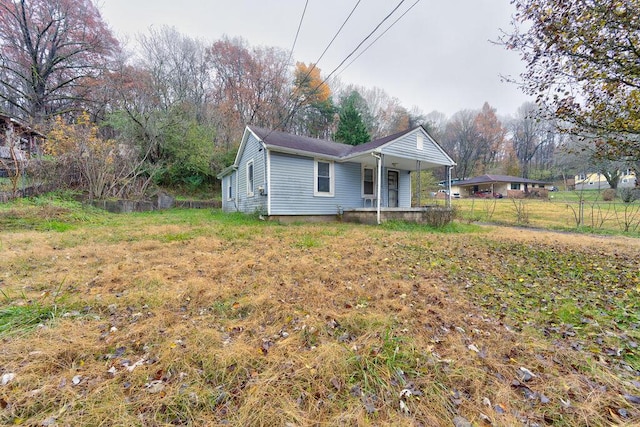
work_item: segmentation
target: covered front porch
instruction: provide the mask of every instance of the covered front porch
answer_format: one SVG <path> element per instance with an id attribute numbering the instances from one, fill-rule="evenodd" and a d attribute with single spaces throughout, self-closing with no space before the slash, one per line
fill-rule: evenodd
<path id="1" fill-rule="evenodd" d="M 363 169 L 362 200 L 362 207 L 352 208 L 345 208 L 342 214 L 345 221 L 378 224 L 391 220 L 401 220 L 420 223 L 438 224 L 450 222 L 452 216 L 451 203 L 451 176 L 452 164 L 445 164 L 408 157 L 402 152 L 385 153 L 381 151 L 359 155 L 353 159 L 361 164 Z M 424 171 L 445 167 L 447 196 L 445 200 L 445 206 L 439 205 L 430 205 L 432 199 L 425 200 L 421 186 L 422 181 L 420 176 Z M 411 179 L 416 175 L 418 179 Z"/>

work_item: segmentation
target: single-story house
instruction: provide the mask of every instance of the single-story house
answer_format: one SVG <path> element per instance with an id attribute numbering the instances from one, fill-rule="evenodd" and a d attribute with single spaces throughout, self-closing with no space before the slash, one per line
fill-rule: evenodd
<path id="1" fill-rule="evenodd" d="M 4 114 L 0 113 L 0 157 L 5 158 L 11 158 L 9 149 L 13 145 L 19 157 L 27 158 L 40 153 L 42 142 L 45 138 L 43 134 L 37 131 L 22 121 Z M 12 137 L 16 143 L 11 143 Z"/>
<path id="2" fill-rule="evenodd" d="M 525 193 L 525 186 L 528 191 L 533 191 L 537 189 L 551 188 L 552 184 L 540 181 L 519 177 L 504 175 L 490 175 L 488 174 L 457 182 L 452 187 L 452 192 L 457 192 L 463 197 L 518 197 Z"/>
<path id="3" fill-rule="evenodd" d="M 575 183 L 574 190 L 602 190 L 611 188 L 603 174 L 599 173 L 583 173 L 575 176 Z M 632 169 L 628 169 L 622 172 L 618 184 L 618 188 L 632 188 L 636 187 L 636 177 L 635 173 Z"/>
<path id="4" fill-rule="evenodd" d="M 355 212 L 368 212 L 369 218 L 374 217 L 378 223 L 390 217 L 390 211 L 407 212 L 426 208 L 412 207 L 411 173 L 439 167 L 447 167 L 448 177 L 455 163 L 451 158 L 421 126 L 363 144 L 355 146 L 280 132 L 253 126 L 246 126 L 234 163 L 217 176 L 222 182 L 222 210 L 229 212 L 259 213 L 264 216 L 281 220 L 313 219 L 320 218 L 329 219 Z"/>
<path id="5" fill-rule="evenodd" d="M 15 172 L 16 162 L 24 162 L 33 155 L 39 154 L 45 136 L 21 121 L 4 114 L 0 113 L 0 177 L 5 177 Z"/>

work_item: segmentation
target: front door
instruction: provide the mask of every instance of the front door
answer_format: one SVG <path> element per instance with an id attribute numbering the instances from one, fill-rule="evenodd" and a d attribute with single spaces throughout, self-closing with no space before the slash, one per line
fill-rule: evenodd
<path id="1" fill-rule="evenodd" d="M 399 207 L 398 206 L 399 172 L 397 171 L 388 171 L 388 207 Z"/>

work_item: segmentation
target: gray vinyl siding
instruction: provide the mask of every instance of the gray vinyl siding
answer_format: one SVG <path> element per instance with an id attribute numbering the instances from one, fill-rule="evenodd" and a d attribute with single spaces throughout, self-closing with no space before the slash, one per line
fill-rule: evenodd
<path id="1" fill-rule="evenodd" d="M 408 171 L 400 169 L 390 168 L 383 168 L 382 174 L 383 176 L 381 192 L 381 207 L 389 207 L 388 188 L 388 171 L 390 170 L 398 172 L 398 208 L 407 208 L 411 207 L 411 176 Z M 377 187 L 375 191 L 377 192 Z"/>
<path id="2" fill-rule="evenodd" d="M 236 172 L 234 172 L 222 178 L 221 190 L 222 192 L 222 210 L 225 212 L 232 212 L 236 211 L 235 205 L 234 201 L 237 196 L 236 193 L 235 180 Z M 228 195 L 228 187 L 231 182 L 232 188 L 232 200 L 229 200 Z"/>
<path id="3" fill-rule="evenodd" d="M 411 176 L 409 171 L 401 170 L 399 172 L 399 207 L 403 208 L 407 208 L 411 207 Z"/>
<path id="4" fill-rule="evenodd" d="M 235 172 L 238 182 L 236 195 L 239 211 L 247 213 L 253 213 L 257 211 L 266 213 L 267 207 L 267 199 L 266 195 L 262 196 L 259 194 L 258 187 L 263 186 L 266 188 L 266 169 L 265 150 L 259 151 L 261 144 L 252 134 L 250 134 L 238 164 L 238 170 Z M 253 159 L 254 181 L 254 192 L 253 196 L 248 196 L 247 191 L 247 169 L 248 163 Z"/>
<path id="5" fill-rule="evenodd" d="M 447 164 L 451 162 L 444 153 L 439 149 L 435 143 L 426 133 L 422 132 L 419 129 L 414 132 L 410 133 L 388 145 L 380 151 L 385 154 L 439 164 Z M 417 133 L 423 135 L 423 150 L 417 150 Z"/>
<path id="6" fill-rule="evenodd" d="M 315 159 L 311 157 L 302 157 L 274 152 L 270 152 L 270 165 L 271 175 L 270 180 L 271 204 L 270 215 L 330 215 L 337 214 L 339 206 L 346 210 L 362 206 L 361 187 L 361 165 L 357 163 L 342 163 L 334 162 L 334 197 L 314 196 L 314 165 Z"/>

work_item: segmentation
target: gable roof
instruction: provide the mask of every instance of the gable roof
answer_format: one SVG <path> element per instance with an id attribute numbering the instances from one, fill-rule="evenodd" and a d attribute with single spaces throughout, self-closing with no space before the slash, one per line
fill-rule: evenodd
<path id="1" fill-rule="evenodd" d="M 466 180 L 455 183 L 455 185 L 461 186 L 470 185 L 501 182 L 514 183 L 541 184 L 549 184 L 543 181 L 532 180 L 526 178 L 504 175 L 494 175 L 484 174 L 486 175 L 479 176 Z"/>
<path id="2" fill-rule="evenodd" d="M 419 126 L 362 144 L 353 146 L 352 145 L 308 137 L 289 134 L 284 132 L 270 130 L 250 125 L 246 127 L 258 138 L 264 142 L 267 148 L 273 148 L 300 153 L 318 154 L 333 157 L 338 160 L 346 160 L 354 156 L 376 151 L 380 148 L 408 134 L 420 129 L 431 139 L 431 138 L 423 127 Z M 432 141 L 442 154 L 449 160 L 451 165 L 456 164 L 433 139 Z"/>
<path id="3" fill-rule="evenodd" d="M 240 160 L 251 133 L 267 149 L 290 154 L 312 157 L 320 156 L 324 158 L 342 162 L 351 160 L 360 161 L 370 153 L 379 153 L 386 148 L 405 136 L 414 132 L 421 132 L 426 136 L 425 141 L 433 144 L 435 159 L 431 162 L 435 165 L 443 165 L 452 166 L 456 164 L 448 155 L 433 139 L 422 126 L 419 126 L 356 146 L 326 140 L 291 134 L 279 131 L 272 130 L 252 125 L 248 125 L 245 130 L 233 164 L 222 171 L 216 176 L 220 179 L 238 169 Z"/>
<path id="4" fill-rule="evenodd" d="M 258 139 L 264 142 L 267 147 L 277 147 L 302 152 L 326 155 L 339 158 L 343 157 L 348 154 L 350 150 L 353 146 L 345 144 L 333 142 L 325 140 L 295 135 L 279 131 L 275 131 L 254 126 L 246 126 Z"/>

